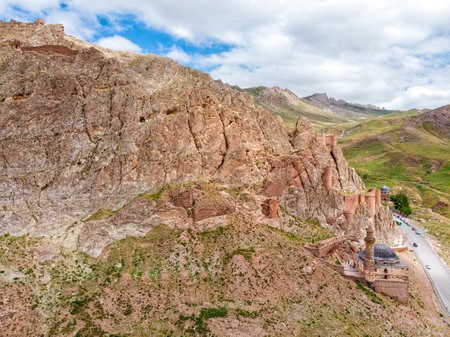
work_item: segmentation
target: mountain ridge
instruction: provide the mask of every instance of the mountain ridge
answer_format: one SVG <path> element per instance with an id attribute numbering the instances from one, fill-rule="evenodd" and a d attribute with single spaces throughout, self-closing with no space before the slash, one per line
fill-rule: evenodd
<path id="1" fill-rule="evenodd" d="M 329 124 L 346 124 L 389 114 L 397 112 L 397 110 L 388 110 L 368 104 L 349 103 L 341 99 L 337 99 L 330 97 L 325 93 L 316 93 L 312 95 L 301 98 L 288 89 L 282 89 L 277 86 L 271 88 L 262 86 L 242 89 L 236 86 L 234 88 L 251 94 L 254 98 L 256 103 L 262 106 L 273 114 L 282 116 L 285 121 L 288 125 L 292 125 L 295 118 L 301 115 L 309 118 L 319 128 L 323 128 Z"/>

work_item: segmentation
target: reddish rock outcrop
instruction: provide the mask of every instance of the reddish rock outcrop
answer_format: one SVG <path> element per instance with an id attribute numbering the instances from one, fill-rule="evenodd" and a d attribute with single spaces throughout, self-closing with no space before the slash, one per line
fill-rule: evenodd
<path id="1" fill-rule="evenodd" d="M 277 200 L 271 199 L 267 199 L 263 202 L 262 207 L 262 213 L 269 218 L 276 218 L 278 217 L 278 213 L 279 205 Z"/>
<path id="2" fill-rule="evenodd" d="M 170 206 L 156 207 L 152 201 L 138 197 L 143 194 L 152 195 L 162 187 L 172 183 L 180 185 L 194 181 L 207 181 L 220 186 L 278 198 L 278 202 L 291 213 L 302 218 L 315 218 L 337 233 L 364 228 L 368 217 L 364 208 L 355 210 L 355 228 L 349 228 L 343 213 L 345 209 L 342 191 L 356 193 L 365 188 L 361 178 L 349 167 L 334 136 L 313 135 L 310 123 L 304 118 L 300 118 L 290 138 L 279 116 L 273 116 L 254 104 L 253 98 L 203 73 L 180 65 L 168 58 L 107 50 L 65 35 L 62 25 L 44 25 L 41 21 L 31 24 L 0 22 L 0 118 L 0 203 L 4 206 L 0 216 L 0 233 L 27 234 L 52 237 L 95 256 L 109 243 L 129 235 L 142 235 L 159 222 L 179 226 L 196 226 L 190 222 L 230 213 L 245 207 L 227 200 L 230 194 L 223 190 L 225 202 L 204 197 L 199 203 L 189 190 L 173 197 Z M 101 209 L 108 210 L 106 218 L 88 220 Z M 256 212 L 261 205 L 257 202 L 250 211 Z M 192 208 L 192 219 L 187 218 L 187 210 Z M 388 215 L 379 222 L 389 222 Z M 327 225 L 326 218 L 336 220 Z"/>
<path id="3" fill-rule="evenodd" d="M 268 182 L 264 188 L 262 193 L 268 196 L 273 197 L 278 196 L 282 196 L 283 192 L 284 188 L 285 190 L 285 185 L 280 183 L 276 183 Z"/>
<path id="4" fill-rule="evenodd" d="M 292 138 L 291 143 L 294 149 L 299 150 L 303 150 L 310 145 L 313 138 L 312 128 L 311 124 L 307 118 L 303 116 L 300 116 L 296 123 L 296 126 L 292 134 Z"/>
<path id="5" fill-rule="evenodd" d="M 204 207 L 196 208 L 192 209 L 192 217 L 194 221 L 198 221 L 213 217 L 219 216 L 231 213 L 232 211 L 233 210 L 229 207 L 223 206 L 218 206 L 214 207 L 213 206 L 209 207 Z"/>
<path id="6" fill-rule="evenodd" d="M 328 192 L 331 190 L 332 186 L 332 168 L 331 166 L 327 166 L 324 171 L 322 178 L 323 183 L 326 190 Z"/>
<path id="7" fill-rule="evenodd" d="M 175 196 L 173 197 L 172 202 L 175 206 L 180 207 L 189 208 L 193 207 L 195 201 L 194 196 L 194 189 L 190 188 L 188 190 L 182 191 Z"/>

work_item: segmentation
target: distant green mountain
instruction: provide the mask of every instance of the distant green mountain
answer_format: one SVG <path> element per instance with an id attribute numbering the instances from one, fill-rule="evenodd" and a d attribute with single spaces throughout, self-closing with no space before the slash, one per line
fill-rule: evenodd
<path id="1" fill-rule="evenodd" d="M 238 87 L 234 88 L 251 94 L 254 98 L 255 102 L 273 114 L 281 116 L 288 127 L 293 128 L 299 116 L 304 116 L 308 118 L 316 129 L 326 130 L 341 130 L 347 127 L 368 119 L 392 113 L 397 111 L 382 109 L 369 105 L 354 104 L 328 97 L 325 93 L 312 95 L 304 98 L 300 98 L 288 89 L 282 89 L 276 86 L 271 88 L 260 86 L 250 88 L 242 89 Z"/>

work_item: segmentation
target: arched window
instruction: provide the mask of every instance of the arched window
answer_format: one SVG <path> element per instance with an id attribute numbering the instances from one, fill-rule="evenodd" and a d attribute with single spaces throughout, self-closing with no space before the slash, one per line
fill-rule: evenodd
<path id="1" fill-rule="evenodd" d="M 385 273 L 388 273 L 388 269 L 386 267 L 384 270 Z"/>

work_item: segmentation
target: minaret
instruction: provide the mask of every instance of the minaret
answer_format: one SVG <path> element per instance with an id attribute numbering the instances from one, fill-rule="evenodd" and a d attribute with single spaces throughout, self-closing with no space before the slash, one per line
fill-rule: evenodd
<path id="1" fill-rule="evenodd" d="M 374 229 L 372 223 L 370 223 L 366 233 L 366 237 L 364 238 L 365 244 L 365 252 L 364 269 L 366 281 L 371 282 L 375 281 L 375 272 L 374 249 L 375 240 L 374 235 Z"/>

